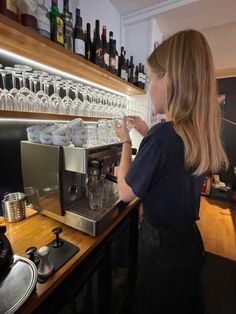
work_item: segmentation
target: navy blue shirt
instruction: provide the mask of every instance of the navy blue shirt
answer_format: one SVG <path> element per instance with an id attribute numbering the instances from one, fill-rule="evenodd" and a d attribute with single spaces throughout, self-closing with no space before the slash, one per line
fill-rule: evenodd
<path id="1" fill-rule="evenodd" d="M 193 170 L 185 168 L 184 155 L 184 145 L 182 139 L 175 131 L 172 122 L 164 122 L 153 126 L 148 133 L 143 139 L 140 145 L 139 150 L 125 178 L 126 183 L 131 187 L 136 196 L 140 198 L 143 204 L 144 210 L 144 216 L 151 225 L 158 228 L 166 228 L 182 226 L 192 224 L 195 220 L 199 219 L 199 211 L 201 188 L 206 175 L 197 176 L 193 175 Z"/>

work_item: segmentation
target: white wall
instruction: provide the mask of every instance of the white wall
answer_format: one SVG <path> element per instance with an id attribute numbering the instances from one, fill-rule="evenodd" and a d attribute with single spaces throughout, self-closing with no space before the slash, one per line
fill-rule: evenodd
<path id="1" fill-rule="evenodd" d="M 91 25 L 92 30 L 95 26 L 95 20 L 99 18 L 101 27 L 102 29 L 102 25 L 106 25 L 109 35 L 109 31 L 113 31 L 114 35 L 114 39 L 116 39 L 117 43 L 117 50 L 120 51 L 120 43 L 121 23 L 121 19 L 120 15 L 116 9 L 112 5 L 108 0 L 70 0 L 70 10 L 73 16 L 74 21 L 76 7 L 79 7 L 81 11 L 81 15 L 83 19 L 83 29 L 86 29 L 86 24 L 88 21 Z M 63 0 L 58 0 L 58 5 L 61 13 L 63 9 Z M 50 10 L 51 0 L 46 0 L 45 3 L 48 9 Z"/>
<path id="2" fill-rule="evenodd" d="M 216 69 L 236 68 L 236 39 L 235 41 L 236 35 L 236 22 L 218 26 L 200 30 L 206 37 L 212 51 L 213 56 Z"/>

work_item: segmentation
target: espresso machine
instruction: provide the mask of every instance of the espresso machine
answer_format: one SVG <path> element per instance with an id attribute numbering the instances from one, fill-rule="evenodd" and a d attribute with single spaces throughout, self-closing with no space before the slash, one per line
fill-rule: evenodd
<path id="1" fill-rule="evenodd" d="M 105 229 L 119 213 L 119 199 L 117 185 L 115 182 L 114 171 L 119 162 L 121 154 L 122 144 L 118 143 L 95 147 L 85 148 L 70 146 L 58 146 L 33 143 L 26 141 L 21 141 L 21 164 L 23 181 L 25 192 L 31 190 L 35 192 L 28 196 L 29 199 L 41 213 L 88 234 L 95 236 Z M 89 206 L 88 195 L 88 189 L 89 177 L 95 171 L 104 178 L 104 185 L 106 189 L 102 208 L 98 210 L 91 210 Z"/>

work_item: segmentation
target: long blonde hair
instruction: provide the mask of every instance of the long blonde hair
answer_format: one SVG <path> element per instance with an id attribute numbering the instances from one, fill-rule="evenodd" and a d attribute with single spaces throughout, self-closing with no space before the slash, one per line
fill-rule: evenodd
<path id="1" fill-rule="evenodd" d="M 228 161 L 221 142 L 221 129 L 220 108 L 217 98 L 216 81 L 212 55 L 210 49 L 206 40 L 200 32 L 193 30 L 186 30 L 177 33 L 167 39 L 158 47 L 153 52 L 148 59 L 148 64 L 152 72 L 161 77 L 167 74 L 167 95 L 168 115 L 169 119 L 173 121 L 176 132 L 179 134 L 183 141 L 185 150 L 185 166 L 195 168 L 194 174 L 199 175 L 206 173 L 216 173 L 220 170 L 228 167 Z"/>

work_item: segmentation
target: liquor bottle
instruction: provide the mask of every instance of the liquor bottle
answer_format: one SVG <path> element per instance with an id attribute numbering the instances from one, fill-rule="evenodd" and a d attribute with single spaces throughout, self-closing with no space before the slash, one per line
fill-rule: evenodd
<path id="1" fill-rule="evenodd" d="M 84 57 L 85 57 L 85 44 L 84 35 L 82 27 L 82 18 L 80 15 L 80 9 L 78 8 L 76 8 L 76 20 L 74 28 L 74 52 Z"/>
<path id="2" fill-rule="evenodd" d="M 145 89 L 146 80 L 146 76 L 144 68 L 144 65 L 142 65 L 142 88 Z"/>
<path id="3" fill-rule="evenodd" d="M 114 49 L 115 55 L 115 73 L 113 74 L 118 75 L 118 70 L 119 58 L 118 53 L 116 49 L 116 40 L 113 40 Z"/>
<path id="4" fill-rule="evenodd" d="M 102 66 L 104 69 L 109 70 L 109 45 L 107 41 L 106 34 L 106 26 L 103 26 L 102 33 L 102 49 L 103 61 Z"/>
<path id="5" fill-rule="evenodd" d="M 18 15 L 18 19 L 21 24 L 27 27 L 33 28 L 33 29 L 37 30 L 37 21 L 36 17 L 37 5 L 37 1 L 35 0 L 28 1 L 26 0 L 19 0 L 17 1 Z"/>
<path id="6" fill-rule="evenodd" d="M 38 0 L 36 16 L 37 18 L 37 32 L 43 36 L 49 38 L 50 40 L 50 26 L 49 13 L 47 8 L 45 5 L 45 0 L 42 0 L 40 4 Z"/>
<path id="7" fill-rule="evenodd" d="M 72 18 L 72 14 L 69 10 L 69 0 L 63 0 L 63 11 L 62 16 L 64 23 L 64 29 L 63 34 L 64 32 L 64 47 L 69 50 L 72 51 L 73 51 L 73 29 Z"/>
<path id="8" fill-rule="evenodd" d="M 102 62 L 103 58 L 102 53 L 102 45 L 100 35 L 100 24 L 99 20 L 96 20 L 95 26 L 96 24 L 94 37 L 93 44 L 93 62 L 99 66 L 102 67 Z"/>
<path id="9" fill-rule="evenodd" d="M 129 61 L 127 58 L 126 63 L 126 74 L 125 72 L 126 76 L 125 74 L 125 80 L 128 81 L 128 77 L 129 67 Z"/>
<path id="10" fill-rule="evenodd" d="M 50 14 L 50 22 L 51 36 L 51 40 L 61 45 L 62 46 L 64 46 L 64 36 L 63 32 L 64 28 L 64 24 L 63 19 L 59 11 L 58 5 L 58 1 L 56 0 L 52 0 L 52 2 Z"/>
<path id="11" fill-rule="evenodd" d="M 128 82 L 131 82 L 129 83 L 134 84 L 135 74 L 135 67 L 133 61 L 133 56 L 131 56 L 130 59 L 130 61 L 128 69 Z"/>
<path id="12" fill-rule="evenodd" d="M 4 15 L 13 20 L 18 21 L 17 10 L 17 5 L 16 0 L 1 0 L 0 3 L 0 13 Z"/>
<path id="13" fill-rule="evenodd" d="M 142 65 L 143 64 L 139 63 L 138 70 L 138 76 L 137 85 L 140 89 L 141 87 L 142 89 L 143 83 L 142 75 L 143 77 L 142 70 Z"/>
<path id="14" fill-rule="evenodd" d="M 124 48 L 122 45 L 121 50 L 120 56 L 119 67 L 119 76 L 123 79 L 125 80 L 126 78 L 126 62 L 124 54 Z"/>
<path id="15" fill-rule="evenodd" d="M 134 83 L 137 87 L 138 85 L 138 79 L 139 69 L 138 65 L 136 65 L 135 70 L 135 76 Z"/>
<path id="16" fill-rule="evenodd" d="M 114 46 L 113 37 L 113 33 L 114 32 L 110 31 L 109 36 L 109 71 L 114 74 L 115 74 L 116 70 L 116 60 Z"/>
<path id="17" fill-rule="evenodd" d="M 86 27 L 85 46 L 85 57 L 86 59 L 91 61 L 91 56 L 92 44 L 90 32 L 91 32 L 90 29 L 90 23 L 87 23 Z"/>

